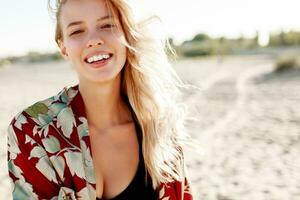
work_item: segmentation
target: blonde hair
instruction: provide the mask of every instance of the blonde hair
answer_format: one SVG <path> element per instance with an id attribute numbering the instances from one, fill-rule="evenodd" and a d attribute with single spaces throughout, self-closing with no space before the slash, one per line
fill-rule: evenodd
<path id="1" fill-rule="evenodd" d="M 159 40 L 152 35 L 148 28 L 148 26 L 153 19 L 160 19 L 154 16 L 140 22 L 136 22 L 129 2 L 124 0 L 104 0 L 109 10 L 122 27 L 126 41 L 124 41 L 128 49 L 126 63 L 122 71 L 121 92 L 126 95 L 137 119 L 141 127 L 143 137 L 142 148 L 146 169 L 149 173 L 152 179 L 153 188 L 157 188 L 162 181 L 164 183 L 176 180 L 183 180 L 184 176 L 183 167 L 183 157 L 182 146 L 188 139 L 184 126 L 186 114 L 186 107 L 181 101 L 181 89 L 186 86 L 177 75 L 169 61 L 168 52 L 174 52 L 168 43 L 168 39 L 164 38 Z M 68 0 L 56 0 L 56 11 L 55 9 L 57 23 L 56 27 L 55 40 L 58 44 L 62 38 L 62 34 L 59 21 L 61 6 Z"/>

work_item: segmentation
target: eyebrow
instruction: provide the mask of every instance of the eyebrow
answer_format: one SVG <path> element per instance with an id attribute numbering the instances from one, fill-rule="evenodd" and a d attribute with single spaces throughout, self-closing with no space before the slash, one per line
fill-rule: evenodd
<path id="1" fill-rule="evenodd" d="M 83 21 L 73 21 L 75 22 L 70 22 L 72 23 L 68 24 L 67 28 L 68 28 L 72 26 L 78 25 L 83 23 Z M 112 18 L 112 16 L 106 15 L 108 16 L 104 16 L 96 20 L 99 21 L 100 21 L 105 19 Z"/>

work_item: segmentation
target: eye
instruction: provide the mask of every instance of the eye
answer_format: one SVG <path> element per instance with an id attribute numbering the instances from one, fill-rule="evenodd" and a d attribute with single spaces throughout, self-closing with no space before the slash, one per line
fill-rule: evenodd
<path id="1" fill-rule="evenodd" d="M 113 24 L 106 24 L 100 27 L 103 28 L 112 28 L 116 26 Z"/>
<path id="2" fill-rule="evenodd" d="M 70 34 L 70 36 L 78 34 L 83 32 L 83 30 L 77 30 L 73 32 Z"/>

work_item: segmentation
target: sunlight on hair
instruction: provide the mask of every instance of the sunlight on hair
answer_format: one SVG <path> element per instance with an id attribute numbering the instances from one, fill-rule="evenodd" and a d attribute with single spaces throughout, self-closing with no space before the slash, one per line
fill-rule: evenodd
<path id="1" fill-rule="evenodd" d="M 147 26 L 148 30 L 156 40 L 161 40 L 168 37 L 168 32 L 163 20 L 156 10 L 152 7 L 149 7 L 149 1 L 148 3 L 143 0 L 127 0 L 127 2 L 131 5 L 133 10 L 135 10 L 134 15 L 134 19 L 138 22 L 140 22 L 150 18 L 152 18 L 149 25 Z"/>

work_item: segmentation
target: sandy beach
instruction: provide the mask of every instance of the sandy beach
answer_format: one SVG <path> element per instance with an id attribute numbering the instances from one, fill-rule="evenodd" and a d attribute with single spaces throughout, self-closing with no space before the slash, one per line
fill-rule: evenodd
<path id="1" fill-rule="evenodd" d="M 190 114 L 195 119 L 189 119 L 187 125 L 192 137 L 198 144 L 197 149 L 185 151 L 186 164 L 196 200 L 300 200 L 300 194 L 300 139 L 300 70 L 291 70 L 279 74 L 272 72 L 274 67 L 274 60 L 266 56 L 242 56 L 234 57 L 195 59 L 186 59 L 178 61 L 174 66 L 180 77 L 186 82 L 199 87 L 186 93 L 185 99 Z M 56 94 L 65 86 L 70 86 L 77 83 L 76 75 L 69 65 L 64 62 L 48 63 L 24 64 L 13 65 L 0 68 L 0 131 L 1 135 L 0 146 L 0 200 L 6 200 L 11 199 L 11 189 L 8 182 L 6 160 L 6 130 L 11 118 L 20 111 L 38 100 L 44 99 Z"/>

